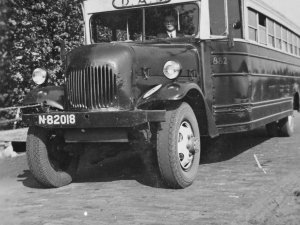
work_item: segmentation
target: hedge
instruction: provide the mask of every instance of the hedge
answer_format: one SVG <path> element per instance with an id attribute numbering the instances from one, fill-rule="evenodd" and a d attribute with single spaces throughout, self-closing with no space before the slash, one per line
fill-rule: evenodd
<path id="1" fill-rule="evenodd" d="M 55 85 L 59 85 L 63 82 L 64 78 L 62 63 L 60 59 L 60 42 L 64 41 L 66 45 L 66 50 L 68 51 L 75 47 L 83 44 L 83 19 L 81 11 L 80 0 L 60 0 L 56 1 L 44 0 L 0 0 L 0 108 L 21 104 L 23 97 L 34 87 L 34 83 L 30 80 L 33 69 L 39 67 L 46 68 L 50 76 L 50 82 Z"/>

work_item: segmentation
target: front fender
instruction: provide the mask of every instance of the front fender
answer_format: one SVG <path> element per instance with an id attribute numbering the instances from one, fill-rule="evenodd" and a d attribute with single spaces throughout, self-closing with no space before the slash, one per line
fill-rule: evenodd
<path id="1" fill-rule="evenodd" d="M 204 95 L 202 91 L 198 85 L 194 83 L 183 83 L 175 82 L 177 83 L 172 83 L 164 86 L 158 91 L 149 97 L 144 99 L 142 96 L 139 100 L 137 104 L 138 108 L 151 108 L 152 103 L 158 102 L 169 101 L 180 101 L 185 98 L 192 107 L 196 112 L 198 118 L 204 127 L 204 134 L 208 134 L 211 137 L 215 137 L 219 135 L 215 122 L 214 117 L 209 106 L 206 101 Z"/>
<path id="2" fill-rule="evenodd" d="M 137 107 L 139 108 L 144 106 L 142 105 L 148 104 L 153 102 L 164 101 L 176 101 L 181 100 L 186 96 L 189 91 L 195 89 L 200 92 L 203 96 L 202 92 L 198 85 L 194 83 L 189 83 L 173 82 L 175 83 L 170 83 L 166 85 L 161 88 L 155 93 L 149 97 L 147 98 L 140 97 L 140 98 L 137 102 Z"/>
<path id="3" fill-rule="evenodd" d="M 28 93 L 25 97 L 23 103 L 23 105 L 39 104 L 43 104 L 47 105 L 63 110 L 64 108 L 65 96 L 65 92 L 64 87 L 58 86 L 47 86 L 49 87 L 45 87 L 37 88 Z"/>

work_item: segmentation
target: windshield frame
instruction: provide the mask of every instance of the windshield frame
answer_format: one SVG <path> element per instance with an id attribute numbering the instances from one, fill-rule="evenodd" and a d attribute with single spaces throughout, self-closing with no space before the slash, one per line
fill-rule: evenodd
<path id="1" fill-rule="evenodd" d="M 157 4 L 148 6 L 138 7 L 133 7 L 110 11 L 104 11 L 96 13 L 90 14 L 89 19 L 89 36 L 90 42 L 91 44 L 102 43 L 100 42 L 95 42 L 93 39 L 93 32 L 92 21 L 93 17 L 106 12 L 123 12 L 131 10 L 138 9 L 142 10 L 143 17 L 142 26 L 142 40 L 134 40 L 110 41 L 113 42 L 154 42 L 152 41 L 161 39 L 166 41 L 167 42 L 171 42 L 171 40 L 170 39 L 160 38 L 157 37 L 151 40 L 146 40 L 145 37 L 146 29 L 147 23 L 146 25 L 145 11 L 147 8 L 162 7 L 175 6 L 187 4 L 194 4 L 197 8 L 197 16 L 196 20 L 197 22 L 195 30 L 196 30 L 195 34 L 193 35 L 189 35 L 185 37 L 180 37 L 174 38 L 174 40 L 190 38 L 199 38 L 200 36 L 201 26 L 200 28 L 201 20 L 201 1 L 197 0 L 193 1 L 189 1 L 178 3 L 179 2 L 174 3 L 162 4 Z"/>

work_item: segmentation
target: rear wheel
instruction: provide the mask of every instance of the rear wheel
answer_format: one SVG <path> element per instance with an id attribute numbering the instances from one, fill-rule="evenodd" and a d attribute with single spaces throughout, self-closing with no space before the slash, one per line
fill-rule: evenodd
<path id="1" fill-rule="evenodd" d="M 72 157 L 68 152 L 64 151 L 65 144 L 63 138 L 57 135 L 55 131 L 51 131 L 43 128 L 35 127 L 30 127 L 28 131 L 27 141 L 26 145 L 27 159 L 30 170 L 37 181 L 46 187 L 60 187 L 71 183 L 76 172 L 79 160 L 79 157 Z"/>
<path id="2" fill-rule="evenodd" d="M 269 137 L 277 137 L 278 135 L 279 129 L 277 121 L 276 121 L 274 122 L 273 122 L 266 124 L 266 130 Z"/>
<path id="3" fill-rule="evenodd" d="M 292 115 L 289 116 L 284 118 L 279 121 L 280 134 L 285 137 L 291 137 L 293 135 L 294 131 L 294 116 Z"/>
<path id="4" fill-rule="evenodd" d="M 161 123 L 161 127 L 157 132 L 157 155 L 160 172 L 163 179 L 168 186 L 174 188 L 184 188 L 192 184 L 192 183 L 196 177 L 199 165 L 200 155 L 200 133 L 196 117 L 191 107 L 186 103 L 182 103 L 180 106 L 173 110 L 166 111 L 166 121 Z"/>

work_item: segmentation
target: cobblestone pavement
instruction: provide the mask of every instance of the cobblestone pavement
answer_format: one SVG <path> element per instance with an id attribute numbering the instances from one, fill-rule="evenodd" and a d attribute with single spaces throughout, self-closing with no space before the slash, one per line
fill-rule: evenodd
<path id="1" fill-rule="evenodd" d="M 168 224 L 172 225 L 183 224 L 208 225 L 237 224 L 300 225 L 300 116 L 296 116 L 296 134 L 290 138 L 268 138 L 263 128 L 251 132 L 221 136 L 203 150 L 197 178 L 193 185 L 183 190 L 170 190 L 158 185 L 136 154 L 125 155 L 93 165 L 82 163 L 79 169 L 77 181 L 68 186 L 56 189 L 44 189 L 37 184 L 28 169 L 24 153 L 14 158 L 0 159 L 0 224 L 51 224 L 55 225 L 68 224 Z M 255 154 L 266 173 L 256 165 Z"/>

